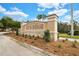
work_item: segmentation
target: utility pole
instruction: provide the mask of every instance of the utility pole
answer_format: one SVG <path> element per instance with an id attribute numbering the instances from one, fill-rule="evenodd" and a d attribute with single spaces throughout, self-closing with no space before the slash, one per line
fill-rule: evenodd
<path id="1" fill-rule="evenodd" d="M 73 16 L 73 3 L 70 4 L 71 6 L 70 5 L 71 9 L 71 23 L 70 21 L 71 25 L 71 36 L 74 36 L 74 27 Z"/>

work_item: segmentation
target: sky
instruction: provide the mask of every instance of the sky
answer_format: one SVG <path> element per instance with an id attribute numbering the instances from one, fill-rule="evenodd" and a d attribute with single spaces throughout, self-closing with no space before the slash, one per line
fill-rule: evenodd
<path id="1" fill-rule="evenodd" d="M 58 21 L 67 22 L 71 21 L 70 20 L 70 3 L 0 3 L 0 19 L 4 16 L 8 16 L 14 19 L 14 20 L 21 21 L 25 21 L 30 20 L 28 21 L 35 20 L 36 20 L 36 16 L 39 14 L 46 14 L 44 15 L 57 14 L 58 16 Z M 74 11 L 73 10 L 74 16 L 74 20 L 79 21 L 79 15 L 78 17 L 79 13 L 79 7 L 78 9 L 79 4 L 78 3 L 74 3 L 73 5 Z"/>

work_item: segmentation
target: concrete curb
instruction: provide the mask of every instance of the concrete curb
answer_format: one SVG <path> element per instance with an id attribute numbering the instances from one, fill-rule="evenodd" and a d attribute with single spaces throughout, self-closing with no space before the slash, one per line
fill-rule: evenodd
<path id="1" fill-rule="evenodd" d="M 36 53 L 43 53 L 45 57 L 46 56 L 58 56 L 56 55 L 55 55 L 49 52 L 45 51 L 42 49 L 36 47 L 29 44 L 24 43 L 17 40 L 10 37 L 8 37 L 12 40 L 13 40 L 22 46 L 24 46 L 26 48 L 32 49 L 30 50 L 33 51 Z"/>

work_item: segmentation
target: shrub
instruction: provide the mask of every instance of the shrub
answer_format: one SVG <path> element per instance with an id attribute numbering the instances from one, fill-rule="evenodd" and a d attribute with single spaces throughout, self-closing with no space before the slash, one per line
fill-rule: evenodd
<path id="1" fill-rule="evenodd" d="M 40 38 L 38 35 L 37 38 Z"/>
<path id="2" fill-rule="evenodd" d="M 62 42 L 65 42 L 65 40 L 62 40 Z"/>
<path id="3" fill-rule="evenodd" d="M 75 43 L 77 43 L 76 39 L 74 42 Z"/>
<path id="4" fill-rule="evenodd" d="M 66 38 L 66 41 L 68 41 L 68 38 Z"/>
<path id="5" fill-rule="evenodd" d="M 34 38 L 34 40 L 37 40 L 37 38 Z"/>
<path id="6" fill-rule="evenodd" d="M 35 43 L 33 41 L 30 43 Z"/>
<path id="7" fill-rule="evenodd" d="M 60 44 L 56 47 L 61 48 L 62 48 L 62 45 Z"/>
<path id="8" fill-rule="evenodd" d="M 76 48 L 76 44 L 74 43 L 72 43 L 72 47 Z"/>
<path id="9" fill-rule="evenodd" d="M 17 28 L 16 33 L 16 35 L 19 35 L 19 32 Z"/>
<path id="10" fill-rule="evenodd" d="M 59 41 L 59 32 L 57 36 L 57 37 Z"/>
<path id="11" fill-rule="evenodd" d="M 31 37 L 33 36 L 29 35 L 29 39 L 33 38 Z"/>
<path id="12" fill-rule="evenodd" d="M 27 38 L 27 34 L 26 33 L 25 38 Z"/>
<path id="13" fill-rule="evenodd" d="M 33 38 L 36 36 L 32 35 Z"/>
<path id="14" fill-rule="evenodd" d="M 22 37 L 24 37 L 24 34 L 22 34 Z"/>
<path id="15" fill-rule="evenodd" d="M 79 31 L 74 31 L 74 35 L 79 35 Z"/>
<path id="16" fill-rule="evenodd" d="M 79 31 L 74 31 L 74 35 L 79 35 Z M 69 31 L 68 34 L 69 35 L 72 33 Z"/>
<path id="17" fill-rule="evenodd" d="M 50 42 L 50 34 L 49 30 L 47 30 L 44 32 L 44 36 L 43 37 L 46 42 Z"/>

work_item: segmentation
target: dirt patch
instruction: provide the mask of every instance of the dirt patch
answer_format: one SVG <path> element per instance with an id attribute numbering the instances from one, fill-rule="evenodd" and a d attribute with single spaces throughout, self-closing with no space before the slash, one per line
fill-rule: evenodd
<path id="1" fill-rule="evenodd" d="M 50 52 L 57 55 L 64 56 L 79 56 L 79 43 L 75 43 L 75 45 L 76 47 L 71 46 L 73 45 L 73 42 L 67 41 L 59 41 L 55 42 L 53 41 L 48 43 L 44 41 L 44 39 L 37 37 L 32 37 L 24 36 L 18 35 L 17 37 L 15 33 L 10 33 L 8 34 L 4 34 L 7 35 L 16 39 L 17 40 L 21 41 L 22 42 L 26 42 L 24 43 L 30 44 L 37 47 L 49 52 Z"/>

